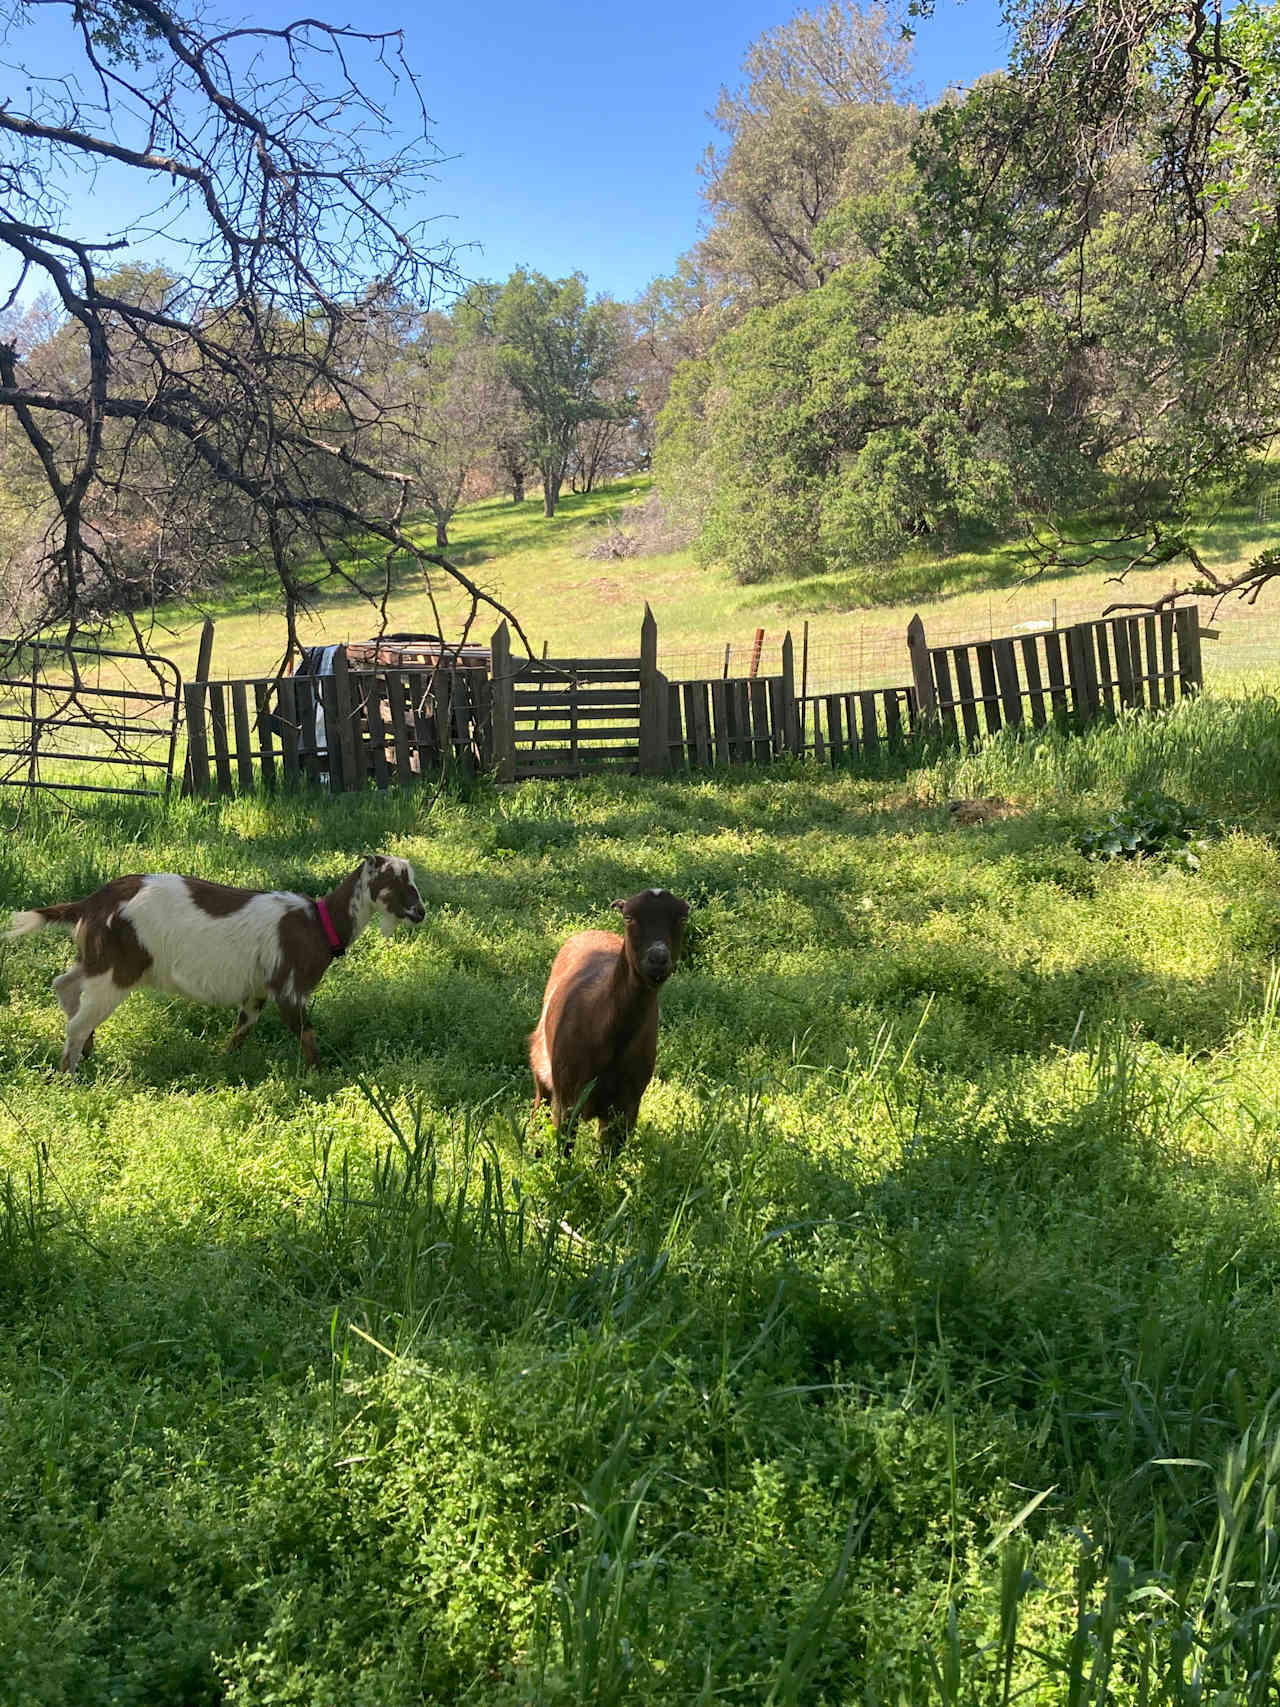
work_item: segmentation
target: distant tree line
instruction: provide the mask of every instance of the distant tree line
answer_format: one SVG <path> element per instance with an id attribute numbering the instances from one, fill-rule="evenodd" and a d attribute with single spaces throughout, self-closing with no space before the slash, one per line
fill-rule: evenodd
<path id="1" fill-rule="evenodd" d="M 888 7 L 836 0 L 765 34 L 747 50 L 742 86 L 722 92 L 713 116 L 722 138 L 703 158 L 705 231 L 695 248 L 630 304 L 591 296 L 582 274 L 554 280 L 521 268 L 504 282 L 467 283 L 451 253 L 403 218 L 437 153 L 424 124 L 418 150 L 370 148 L 389 129 L 375 89 L 388 72 L 409 77 L 398 39 L 306 22 L 283 29 L 222 30 L 151 0 L 0 0 L 0 36 L 20 64 L 23 30 L 37 13 L 62 18 L 84 82 L 35 76 L 0 108 L 0 245 L 18 279 L 0 313 L 0 630 L 65 619 L 71 628 L 217 580 L 231 557 L 264 560 L 277 578 L 292 651 L 298 613 L 337 577 L 384 615 L 395 565 L 408 560 L 482 593 L 444 552 L 455 511 L 469 496 L 538 486 L 549 518 L 563 494 L 654 463 L 664 504 L 707 561 L 725 562 L 742 581 L 849 568 L 874 585 L 875 567 L 912 548 L 945 551 L 978 532 L 1022 531 L 1031 564 L 1177 562 L 1219 586 L 1197 550 L 1197 523 L 1260 465 L 1277 425 L 1280 322 L 1280 29 L 1275 8 L 1244 0 L 1227 10 L 1195 0 L 1008 0 L 1010 67 L 925 108 L 912 84 L 910 31 Z M 166 261 L 148 267 L 66 228 L 65 182 L 94 168 L 124 172 L 153 187 Z M 1280 554 L 1264 553 L 1237 582 L 1247 592 L 1278 571 Z"/>
<path id="2" fill-rule="evenodd" d="M 715 116 L 726 140 L 704 160 L 709 231 L 675 275 L 650 292 L 650 311 L 685 340 L 660 422 L 657 466 L 666 501 L 686 516 L 703 557 L 728 563 L 742 581 L 840 568 L 863 572 L 913 547 L 944 551 L 973 532 L 1022 530 L 1030 565 L 1183 563 L 1182 585 L 1224 586 L 1197 553 L 1197 524 L 1257 470 L 1275 435 L 1280 397 L 1280 230 L 1276 221 L 1280 131 L 1280 18 L 1275 7 L 1158 0 L 1138 9 L 1110 0 L 1008 0 L 1014 47 L 1009 68 L 922 111 L 913 103 L 904 23 L 882 7 L 832 3 L 764 36 L 748 51 L 743 88 L 723 94 Z M 1267 552 L 1238 581 L 1248 591 L 1276 571 Z"/>

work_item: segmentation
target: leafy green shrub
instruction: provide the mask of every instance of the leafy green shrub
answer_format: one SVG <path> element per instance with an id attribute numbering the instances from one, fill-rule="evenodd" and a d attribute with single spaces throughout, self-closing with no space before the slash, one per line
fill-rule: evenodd
<path id="1" fill-rule="evenodd" d="M 1143 857 L 1155 858 L 1193 872 L 1200 868 L 1200 854 L 1207 840 L 1221 834 L 1221 826 L 1200 807 L 1187 806 L 1149 789 L 1137 795 L 1110 815 L 1100 827 L 1084 832 L 1077 844 L 1086 857 L 1107 861 Z"/>

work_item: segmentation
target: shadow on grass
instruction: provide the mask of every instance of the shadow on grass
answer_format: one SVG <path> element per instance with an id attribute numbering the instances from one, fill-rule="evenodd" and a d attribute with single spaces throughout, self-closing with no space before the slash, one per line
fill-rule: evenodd
<path id="1" fill-rule="evenodd" d="M 1280 1262 L 1273 1189 L 1256 1168 L 1201 1162 L 1185 1150 L 1186 1094 L 1117 1035 L 1097 1041 L 1059 1101 L 1010 1089 L 957 1120 L 947 1101 L 895 1068 L 845 1092 L 846 1141 L 815 1155 L 772 1110 L 769 1084 L 706 1090 L 661 1130 L 645 1122 L 618 1164 L 537 1162 L 508 1150 L 510 1105 L 438 1115 L 423 1141 L 403 1109 L 393 1129 L 369 1109 L 369 1137 L 349 1158 L 318 1145 L 261 1181 L 224 1155 L 201 1201 L 96 1214 L 37 1185 L 8 1241 L 2 1284 L 7 1375 L 5 1538 L 39 1552 L 41 1603 L 65 1615 L 57 1651 L 73 1669 L 65 1699 L 101 1699 L 100 1676 L 126 1678 L 139 1703 L 217 1701 L 226 1665 L 246 1663 L 342 1682 L 403 1661 L 417 1700 L 453 1700 L 527 1658 L 535 1608 L 601 1561 L 590 1516 L 644 1497 L 645 1555 L 663 1568 L 629 1573 L 644 1614 L 630 1631 L 628 1664 L 699 1680 L 712 1634 L 719 1676 L 747 1700 L 781 1657 L 804 1602 L 833 1570 L 848 1509 L 866 1515 L 825 1655 L 832 1699 L 862 1696 L 868 1605 L 921 1581 L 912 1645 L 936 1622 L 965 1532 L 966 1606 L 983 1591 L 980 1549 L 1033 1488 L 1052 1492 L 1023 1539 L 1049 1538 L 1042 1569 L 1072 1524 L 1179 1579 L 1210 1543 L 1217 1510 L 1191 1460 L 1211 1465 L 1278 1382 L 1273 1303 Z M 882 1100 L 901 1139 L 888 1157 L 863 1150 L 858 1126 Z M 83 1570 L 86 1515 L 93 1516 L 93 1572 Z M 804 1569 L 795 1606 L 779 1589 Z"/>

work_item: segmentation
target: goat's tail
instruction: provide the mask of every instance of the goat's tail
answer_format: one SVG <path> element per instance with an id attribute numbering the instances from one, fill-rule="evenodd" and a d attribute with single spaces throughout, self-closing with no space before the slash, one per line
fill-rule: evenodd
<path id="1" fill-rule="evenodd" d="M 81 918 L 84 904 L 81 900 L 39 908 L 14 912 L 10 920 L 10 927 L 6 935 L 10 938 L 16 938 L 31 934 L 49 925 L 63 925 L 72 930 Z"/>

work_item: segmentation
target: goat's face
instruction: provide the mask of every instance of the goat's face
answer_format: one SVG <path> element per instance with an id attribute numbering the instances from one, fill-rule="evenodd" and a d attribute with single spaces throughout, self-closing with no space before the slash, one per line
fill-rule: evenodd
<path id="1" fill-rule="evenodd" d="M 651 889 L 612 904 L 623 916 L 629 955 L 639 976 L 653 987 L 660 987 L 671 974 L 679 957 L 685 922 L 690 910 L 689 903 L 664 890 Z"/>
<path id="2" fill-rule="evenodd" d="M 418 889 L 412 867 L 407 860 L 390 856 L 372 855 L 365 860 L 365 876 L 373 904 L 379 915 L 379 923 L 384 936 L 390 936 L 399 921 L 420 924 L 425 917 L 425 907 Z"/>

